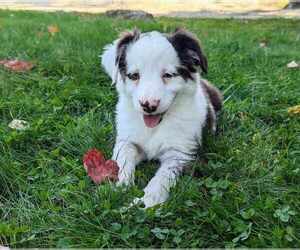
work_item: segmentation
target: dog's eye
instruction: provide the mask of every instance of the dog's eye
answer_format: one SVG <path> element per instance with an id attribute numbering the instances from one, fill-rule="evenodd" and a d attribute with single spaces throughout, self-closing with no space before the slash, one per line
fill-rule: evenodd
<path id="1" fill-rule="evenodd" d="M 164 73 L 162 77 L 165 79 L 169 79 L 173 77 L 173 74 L 168 73 Z"/>
<path id="2" fill-rule="evenodd" d="M 139 73 L 131 73 L 133 74 L 130 73 L 128 75 L 127 73 L 127 77 L 131 80 L 134 81 L 136 81 L 140 79 L 140 77 Z"/>

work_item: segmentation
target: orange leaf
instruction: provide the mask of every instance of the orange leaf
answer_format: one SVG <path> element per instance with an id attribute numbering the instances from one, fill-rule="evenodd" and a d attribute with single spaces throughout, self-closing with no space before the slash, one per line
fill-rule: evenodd
<path id="1" fill-rule="evenodd" d="M 50 25 L 49 27 L 48 25 L 48 32 L 52 35 L 54 35 L 60 31 L 58 27 L 59 26 L 54 25 Z"/>
<path id="2" fill-rule="evenodd" d="M 18 60 L 1 60 L 0 63 L 0 65 L 2 65 L 6 68 L 16 72 L 22 72 L 31 70 L 34 66 L 31 62 L 29 62 Z"/>

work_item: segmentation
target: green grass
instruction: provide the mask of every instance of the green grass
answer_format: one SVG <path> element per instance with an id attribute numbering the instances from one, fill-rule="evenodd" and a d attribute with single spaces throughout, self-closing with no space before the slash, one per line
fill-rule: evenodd
<path id="1" fill-rule="evenodd" d="M 12 73 L 0 67 L 0 244 L 15 247 L 274 247 L 300 247 L 300 167 L 299 116 L 288 115 L 287 108 L 300 103 L 300 69 L 287 69 L 286 64 L 293 60 L 300 60 L 300 22 L 291 20 L 266 20 L 256 21 L 177 19 L 160 18 L 153 22 L 113 20 L 99 15 L 0 11 L 0 58 L 16 58 L 33 61 L 37 67 L 27 73 Z M 166 204 L 160 208 L 144 210 L 136 208 L 126 211 L 123 207 L 129 204 L 135 196 L 142 196 L 142 189 L 155 171 L 156 163 L 146 163 L 138 168 L 136 185 L 125 192 L 109 184 L 98 186 L 94 185 L 87 176 L 82 165 L 82 156 L 89 148 L 96 147 L 104 151 L 107 157 L 111 156 L 115 136 L 114 119 L 114 108 L 117 98 L 115 90 L 99 65 L 99 55 L 104 45 L 114 40 L 119 32 L 136 26 L 143 31 L 156 30 L 168 32 L 178 26 L 185 27 L 193 32 L 201 39 L 209 61 L 209 73 L 206 77 L 216 84 L 224 93 L 226 102 L 220 121 L 219 135 L 214 138 L 207 137 L 194 166 L 201 177 L 183 176 Z M 25 131 L 14 131 L 7 126 L 13 118 L 27 120 L 31 127 Z M 61 31 L 52 37 L 47 33 L 47 25 L 58 25 Z M 267 48 L 260 48 L 259 44 L 263 39 L 268 42 Z"/>

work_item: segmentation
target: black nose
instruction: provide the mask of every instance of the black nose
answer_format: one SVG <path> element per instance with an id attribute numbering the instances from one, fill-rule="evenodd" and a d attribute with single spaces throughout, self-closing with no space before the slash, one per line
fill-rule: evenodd
<path id="1" fill-rule="evenodd" d="M 140 104 L 145 112 L 150 113 L 152 113 L 156 111 L 159 103 L 158 104 L 158 101 L 156 105 L 149 105 L 151 104 L 147 101 L 145 102 L 140 102 Z"/>

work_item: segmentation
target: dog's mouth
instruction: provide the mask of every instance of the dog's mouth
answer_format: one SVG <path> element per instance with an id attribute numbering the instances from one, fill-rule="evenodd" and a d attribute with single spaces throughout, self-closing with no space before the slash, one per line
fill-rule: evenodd
<path id="1" fill-rule="evenodd" d="M 153 128 L 157 126 L 162 120 L 163 116 L 162 112 L 161 114 L 151 115 L 145 115 L 144 113 L 143 117 L 145 125 L 149 128 Z"/>

